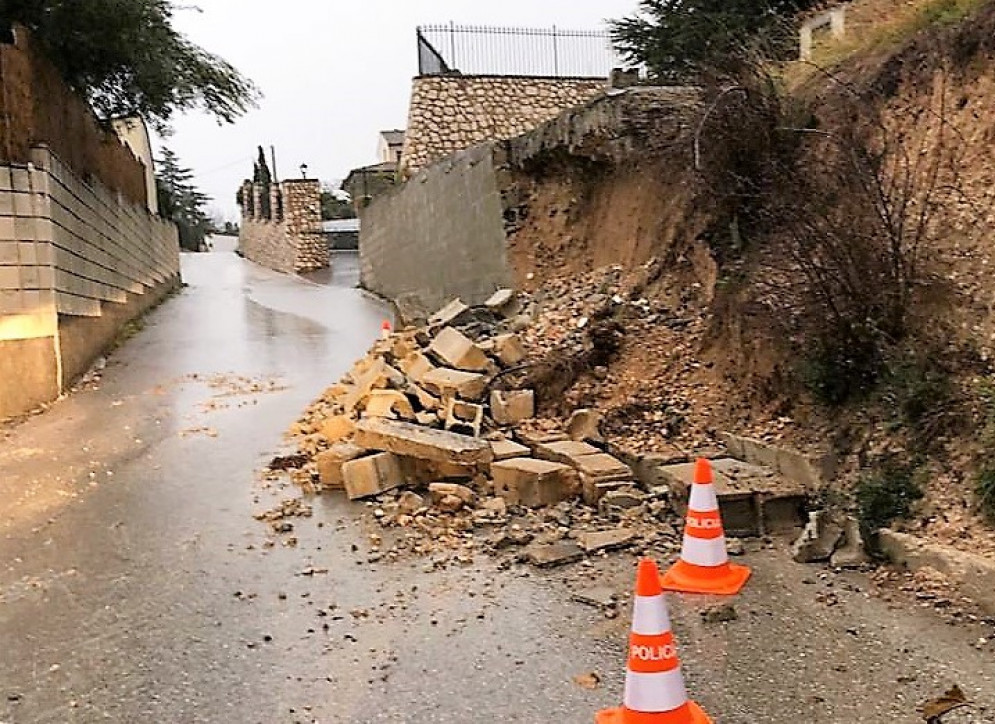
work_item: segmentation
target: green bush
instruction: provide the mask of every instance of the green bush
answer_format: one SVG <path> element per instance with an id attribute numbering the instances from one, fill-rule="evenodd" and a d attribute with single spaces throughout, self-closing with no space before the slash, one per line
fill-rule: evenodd
<path id="1" fill-rule="evenodd" d="M 914 464 L 889 462 L 861 479 L 856 490 L 858 517 L 865 532 L 870 533 L 887 526 L 896 519 L 905 518 L 910 514 L 913 504 L 924 497 L 924 493 L 916 478 Z"/>
<path id="2" fill-rule="evenodd" d="M 982 511 L 991 519 L 995 520 L 995 465 L 989 464 L 980 471 L 977 481 L 976 490 Z"/>
<path id="3" fill-rule="evenodd" d="M 850 400 L 862 397 L 872 390 L 880 377 L 883 367 L 881 344 L 869 338 L 857 339 L 849 335 L 834 336 L 826 335 L 815 347 L 814 351 L 802 360 L 800 371 L 802 381 L 818 401 L 829 406 L 838 406 Z"/>

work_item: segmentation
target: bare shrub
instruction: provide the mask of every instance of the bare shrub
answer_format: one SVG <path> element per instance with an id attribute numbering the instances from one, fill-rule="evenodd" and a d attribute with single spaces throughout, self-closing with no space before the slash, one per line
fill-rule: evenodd
<path id="1" fill-rule="evenodd" d="M 754 246 L 765 261 L 763 278 L 756 283 L 759 296 L 803 350 L 802 376 L 819 398 L 834 405 L 870 389 L 881 375 L 888 352 L 909 333 L 911 315 L 917 296 L 932 280 L 923 255 L 941 236 L 950 211 L 967 202 L 959 176 L 963 144 L 947 116 L 945 75 L 934 85 L 932 106 L 919 125 L 886 122 L 882 113 L 839 83 L 839 95 L 847 112 L 830 126 L 821 125 L 815 109 L 784 93 L 764 63 L 745 59 L 738 70 L 714 83 L 696 139 L 696 162 L 703 185 L 719 211 L 713 242 L 719 256 Z"/>

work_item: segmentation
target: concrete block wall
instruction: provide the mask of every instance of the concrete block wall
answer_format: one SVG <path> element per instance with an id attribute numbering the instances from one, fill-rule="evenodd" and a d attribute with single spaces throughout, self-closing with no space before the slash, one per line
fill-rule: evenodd
<path id="1" fill-rule="evenodd" d="M 109 344 L 118 328 L 179 284 L 179 244 L 175 226 L 149 214 L 144 204 L 131 201 L 97 183 L 86 183 L 42 145 L 31 150 L 32 163 L 22 165 L 0 165 L 0 336 L 5 358 L 0 381 L 0 417 L 18 414 L 58 395 Z M 66 323 L 76 318 L 91 321 L 74 323 L 72 338 L 65 336 Z M 19 388 L 11 374 L 37 380 Z M 62 349 L 72 349 L 71 360 L 65 359 Z"/>
<path id="2" fill-rule="evenodd" d="M 239 248 L 243 255 L 251 261 L 283 273 L 296 273 L 325 268 L 330 264 L 329 248 L 322 232 L 320 185 L 318 180 L 292 180 L 271 186 L 268 218 L 261 202 L 265 191 L 260 184 L 244 183 L 240 191 L 240 204 L 242 208 L 242 221 L 240 227 Z"/>
<path id="3" fill-rule="evenodd" d="M 585 104 L 605 91 L 608 83 L 607 79 L 569 79 L 489 76 L 427 76 L 414 79 L 407 127 L 400 167 L 402 175 L 410 176 L 438 160 L 481 143 L 511 138 L 527 132 L 569 108 Z"/>
<path id="4" fill-rule="evenodd" d="M 501 195 L 494 161 L 495 145 L 486 144 L 453 156 L 426 169 L 402 186 L 376 199 L 363 213 L 360 235 L 361 278 L 364 287 L 394 301 L 406 318 L 425 317 L 456 295 L 471 304 L 483 303 L 495 290 L 508 285 L 511 277 L 507 259 Z"/>

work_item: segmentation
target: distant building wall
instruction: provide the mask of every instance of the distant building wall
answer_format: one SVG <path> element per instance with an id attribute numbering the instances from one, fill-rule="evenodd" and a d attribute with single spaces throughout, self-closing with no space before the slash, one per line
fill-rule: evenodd
<path id="1" fill-rule="evenodd" d="M 506 240 L 502 215 L 502 200 L 495 171 L 493 145 L 487 144 L 458 154 L 423 171 L 414 179 L 374 200 L 363 214 L 360 235 L 361 274 L 363 286 L 396 302 L 403 315 L 410 318 L 427 315 L 456 295 L 473 304 L 482 303 L 497 289 L 507 285 L 511 277 L 505 250 Z"/>
<path id="2" fill-rule="evenodd" d="M 484 142 L 511 138 L 531 130 L 569 108 L 587 103 L 606 89 L 608 79 L 580 79 L 453 75 L 419 77 L 414 80 L 407 128 L 401 162 L 401 173 L 410 176 L 437 160 Z"/>
<path id="3" fill-rule="evenodd" d="M 239 249 L 244 256 L 251 261 L 283 273 L 295 273 L 324 268 L 329 265 L 329 251 L 322 229 L 320 194 L 320 183 L 316 180 L 292 180 L 270 186 L 268 199 L 264 200 L 265 188 L 259 184 L 245 183 L 240 191 L 239 196 L 242 215 L 239 238 Z"/>
<path id="4" fill-rule="evenodd" d="M 0 164 L 0 418 L 20 414 L 57 397 L 113 341 L 121 326 L 157 302 L 179 285 L 179 247 L 176 226 L 148 213 L 144 200 L 137 203 L 95 181 L 85 181 L 43 145 L 30 152 L 30 164 Z"/>

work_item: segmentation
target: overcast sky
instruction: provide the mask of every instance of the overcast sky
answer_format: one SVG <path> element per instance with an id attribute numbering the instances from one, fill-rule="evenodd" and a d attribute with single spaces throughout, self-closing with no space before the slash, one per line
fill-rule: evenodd
<path id="1" fill-rule="evenodd" d="M 579 29 L 603 29 L 603 20 L 633 13 L 639 0 L 504 0 L 497 2 L 465 0 L 189 0 L 202 10 L 179 10 L 175 25 L 196 43 L 224 57 L 255 81 L 264 94 L 259 108 L 232 125 L 220 126 L 207 115 L 189 115 L 177 119 L 168 144 L 193 171 L 202 190 L 216 199 L 211 204 L 235 219 L 235 191 L 243 178 L 250 176 L 256 145 L 276 145 L 280 177 L 299 176 L 302 161 L 309 165 L 309 177 L 331 180 L 344 178 L 350 169 L 376 162 L 377 137 L 380 130 L 405 127 L 412 78 L 417 74 L 415 27 L 420 24 L 455 23 Z"/>

